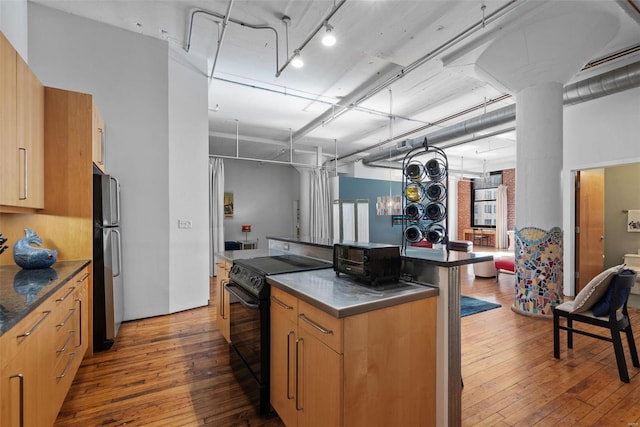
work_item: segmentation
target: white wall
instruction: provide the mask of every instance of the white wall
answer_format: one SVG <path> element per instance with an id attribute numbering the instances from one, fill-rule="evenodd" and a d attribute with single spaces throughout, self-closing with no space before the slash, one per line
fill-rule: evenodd
<path id="1" fill-rule="evenodd" d="M 267 248 L 266 236 L 279 237 L 291 237 L 293 224 L 293 201 L 298 198 L 299 174 L 292 166 L 248 161 L 224 159 L 225 169 L 225 192 L 233 192 L 234 198 L 234 213 L 233 218 L 225 218 L 224 223 L 225 240 L 245 240 L 245 234 L 241 232 L 241 224 L 251 224 L 252 230 L 248 236 L 249 240 L 259 239 L 259 248 Z"/>
<path id="2" fill-rule="evenodd" d="M 575 227 L 575 205 L 574 172 L 578 170 L 640 162 L 640 145 L 638 137 L 640 133 L 640 87 L 627 91 L 564 108 L 563 174 L 562 178 L 563 186 L 564 273 L 564 295 L 574 295 L 573 286 L 575 278 L 575 237 L 572 231 Z"/>
<path id="3" fill-rule="evenodd" d="M 0 0 L 0 29 L 3 33 L 26 62 L 28 57 L 27 5 L 27 0 L 15 0 L 7 1 Z"/>
<path id="4" fill-rule="evenodd" d="M 169 64 L 169 188 L 170 206 L 169 221 L 170 243 L 169 251 L 170 267 L 170 313 L 191 308 L 195 305 L 207 305 L 209 296 L 209 267 L 208 138 L 208 80 L 206 76 L 188 63 L 184 52 L 171 50 Z M 194 227 L 190 229 L 178 229 L 178 220 L 189 220 Z"/>
<path id="5" fill-rule="evenodd" d="M 206 148 L 206 102 L 204 116 L 197 113 L 202 106 L 202 95 L 199 91 L 199 82 L 189 82 L 192 72 L 170 62 L 167 42 L 140 35 L 93 21 L 29 3 L 29 39 L 30 65 L 45 85 L 93 94 L 106 123 L 108 172 L 119 178 L 122 185 L 123 274 L 125 283 L 125 320 L 170 313 L 172 309 L 187 308 L 186 299 L 182 298 L 173 305 L 171 297 L 181 294 L 178 290 L 183 284 L 187 284 L 183 295 L 189 296 L 198 287 L 193 305 L 201 305 L 203 289 L 208 289 L 208 264 L 204 255 L 209 251 L 205 239 L 208 227 L 202 217 L 208 215 L 205 200 L 209 193 L 205 188 L 207 180 L 206 151 L 201 149 L 202 143 Z M 185 233 L 175 233 L 174 215 L 193 219 L 194 229 Z M 174 208 L 173 198 L 187 189 L 190 201 Z M 195 115 L 185 124 L 180 109 Z M 193 177 L 200 177 L 204 184 L 192 184 Z M 170 154 L 180 153 L 180 157 L 170 163 Z M 199 271 L 204 271 L 202 278 L 191 281 Z M 169 101 L 179 102 L 179 106 L 169 108 Z M 199 142 L 203 127 L 205 131 L 203 142 Z M 198 254 L 192 260 L 186 254 Z M 184 140 L 178 135 L 186 131 Z"/>

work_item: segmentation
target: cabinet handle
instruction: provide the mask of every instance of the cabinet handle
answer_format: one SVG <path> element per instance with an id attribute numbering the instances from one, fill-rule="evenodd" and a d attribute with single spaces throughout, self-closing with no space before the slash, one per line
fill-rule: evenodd
<path id="1" fill-rule="evenodd" d="M 277 298 L 275 296 L 271 296 L 270 299 L 274 302 L 282 307 L 287 310 L 293 310 L 294 306 L 290 306 L 281 301 Z"/>
<path id="2" fill-rule="evenodd" d="M 300 377 L 299 372 L 299 359 L 300 361 L 299 352 L 299 344 L 303 344 L 303 338 L 299 338 L 296 342 L 296 362 L 295 364 L 296 368 L 296 372 L 295 395 L 295 400 L 296 410 L 300 411 L 304 409 L 303 406 L 300 406 L 299 391 L 299 381 Z"/>
<path id="3" fill-rule="evenodd" d="M 222 279 L 220 282 L 219 292 L 218 305 L 218 311 L 220 316 L 224 319 L 226 319 L 224 311 L 224 286 L 227 282 L 226 280 Z"/>
<path id="4" fill-rule="evenodd" d="M 79 320 L 78 324 L 79 334 L 78 333 L 79 339 L 79 344 L 75 347 L 79 347 L 83 345 L 82 338 L 82 299 L 78 298 L 74 300 L 79 304 L 78 310 L 79 308 L 78 315 Z"/>
<path id="5" fill-rule="evenodd" d="M 28 152 L 26 148 L 19 148 L 19 152 L 20 151 L 24 153 L 23 158 L 23 195 L 19 196 L 20 201 L 21 200 L 26 200 L 28 197 Z"/>
<path id="6" fill-rule="evenodd" d="M 326 329 L 321 326 L 305 316 L 304 314 L 300 314 L 298 317 L 302 320 L 321 332 L 321 333 L 329 335 L 329 334 L 333 334 L 333 331 L 331 330 Z"/>
<path id="7" fill-rule="evenodd" d="M 19 373 L 9 377 L 10 379 L 17 378 L 19 379 L 19 391 L 20 395 L 19 402 L 20 424 L 19 422 L 20 427 L 24 427 L 24 378 L 23 374 Z"/>
<path id="8" fill-rule="evenodd" d="M 63 345 L 63 347 L 58 350 L 56 350 L 56 353 L 57 355 L 66 351 L 68 347 L 70 342 L 74 337 L 75 335 L 75 331 L 71 331 L 69 334 L 69 336 Z"/>
<path id="9" fill-rule="evenodd" d="M 286 389 L 287 399 L 290 400 L 294 398 L 296 396 L 290 396 L 290 363 L 290 356 L 291 352 L 290 347 L 290 342 L 291 342 L 290 338 L 292 334 L 295 336 L 295 332 L 294 331 L 290 331 L 287 335 L 287 384 Z"/>
<path id="10" fill-rule="evenodd" d="M 76 288 L 75 287 L 71 287 L 68 292 L 64 296 L 57 299 L 56 298 L 56 302 L 62 302 L 72 294 Z"/>
<path id="11" fill-rule="evenodd" d="M 70 308 L 68 316 L 60 323 L 55 326 L 58 328 L 64 327 L 67 322 L 73 315 L 75 312 L 75 308 L 71 309 Z"/>
<path id="12" fill-rule="evenodd" d="M 76 283 L 81 283 L 85 281 L 89 276 L 89 274 L 87 271 L 81 278 L 76 281 Z"/>
<path id="13" fill-rule="evenodd" d="M 30 336 L 46 318 L 52 313 L 49 309 L 48 311 L 46 311 L 42 312 L 43 315 L 39 320 L 31 329 L 24 333 L 17 336 L 16 338 L 24 338 Z"/>
<path id="14" fill-rule="evenodd" d="M 55 378 L 59 380 L 63 379 L 67 375 L 70 368 L 74 360 L 75 360 L 76 355 L 75 351 L 69 355 L 69 360 L 66 365 L 64 370 L 60 375 Z"/>
<path id="15" fill-rule="evenodd" d="M 100 142 L 101 146 L 100 148 L 101 152 L 101 156 L 99 162 L 97 162 L 101 165 L 104 165 L 104 160 L 106 156 L 105 132 L 105 130 L 101 128 L 97 129 L 100 133 Z"/>

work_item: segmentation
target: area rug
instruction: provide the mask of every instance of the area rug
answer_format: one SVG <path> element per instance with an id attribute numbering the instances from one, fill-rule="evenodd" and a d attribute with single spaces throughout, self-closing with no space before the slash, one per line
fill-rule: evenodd
<path id="1" fill-rule="evenodd" d="M 463 317 L 490 310 L 501 307 L 501 305 L 494 303 L 477 299 L 472 297 L 465 296 L 461 296 L 461 317 Z"/>

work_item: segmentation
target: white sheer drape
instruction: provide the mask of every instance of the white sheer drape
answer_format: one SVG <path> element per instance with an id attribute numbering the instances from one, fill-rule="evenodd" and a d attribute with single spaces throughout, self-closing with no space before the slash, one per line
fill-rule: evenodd
<path id="1" fill-rule="evenodd" d="M 331 239 L 332 227 L 331 221 L 332 211 L 332 206 L 329 173 L 327 170 L 319 169 L 312 169 L 310 183 L 310 238 L 314 241 L 321 239 Z"/>
<path id="2" fill-rule="evenodd" d="M 495 247 L 499 249 L 503 249 L 508 247 L 507 222 L 507 215 L 508 211 L 507 204 L 507 186 L 503 185 L 499 185 L 497 190 L 496 211 L 496 232 Z"/>
<path id="3" fill-rule="evenodd" d="M 214 254 L 224 250 L 224 231 L 223 227 L 224 215 L 224 164 L 223 159 L 217 158 L 209 158 L 209 176 L 210 196 L 209 200 L 210 240 L 210 275 L 216 275 L 215 269 Z"/>

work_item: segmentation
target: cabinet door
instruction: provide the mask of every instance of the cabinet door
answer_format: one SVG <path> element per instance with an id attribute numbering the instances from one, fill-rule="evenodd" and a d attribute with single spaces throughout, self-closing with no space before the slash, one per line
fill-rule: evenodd
<path id="1" fill-rule="evenodd" d="M 343 356 L 337 353 L 314 337 L 303 330 L 299 330 L 300 336 L 296 344 L 296 349 L 298 357 L 298 394 L 296 403 L 298 411 L 298 426 L 303 427 L 343 426 L 343 393 L 342 389 L 343 379 Z"/>
<path id="2" fill-rule="evenodd" d="M 17 91 L 16 76 L 16 63 L 17 53 L 1 32 L 0 35 L 0 158 L 0 205 L 14 206 L 18 196 L 18 156 L 16 134 L 16 95 Z"/>
<path id="3" fill-rule="evenodd" d="M 17 206 L 44 209 L 44 87 L 18 54 L 17 59 L 17 131 L 18 153 L 18 197 Z"/>
<path id="4" fill-rule="evenodd" d="M 93 107 L 93 127 L 92 150 L 92 159 L 94 164 L 104 172 L 106 172 L 105 168 L 106 146 L 106 130 L 104 121 L 94 102 Z"/>
<path id="5" fill-rule="evenodd" d="M 218 269 L 216 281 L 217 287 L 216 297 L 217 311 L 217 324 L 222 334 L 229 343 L 230 341 L 230 321 L 229 317 L 230 303 L 230 296 L 229 292 L 225 290 L 224 285 L 229 282 L 228 275 L 232 264 L 229 262 L 224 261 L 218 263 L 219 268 Z"/>
<path id="6" fill-rule="evenodd" d="M 270 402 L 286 426 L 293 427 L 297 426 L 296 395 L 296 373 L 295 368 L 296 364 L 295 353 L 297 324 L 290 320 L 292 316 L 290 312 L 294 310 L 294 306 L 281 302 L 274 293 L 272 299 L 270 311 L 271 315 L 271 324 L 270 343 L 271 347 L 270 360 Z"/>
<path id="7" fill-rule="evenodd" d="M 78 282 L 79 287 L 76 294 L 74 302 L 77 314 L 75 327 L 77 339 L 75 343 L 76 352 L 78 353 L 79 357 L 78 366 L 83 358 L 87 351 L 89 343 L 89 315 L 88 292 L 89 273 L 86 269 L 79 275 Z"/>
<path id="8" fill-rule="evenodd" d="M 47 333 L 53 326 L 50 310 L 36 310 L 2 336 L 2 366 L 0 370 L 0 391 L 1 399 L 0 424 L 4 427 L 50 425 L 52 421 L 49 415 L 48 405 L 43 403 L 43 397 L 49 393 L 48 383 L 51 366 L 43 356 L 51 352 L 52 344 L 51 336 Z M 12 355 L 5 358 L 8 353 Z"/>

